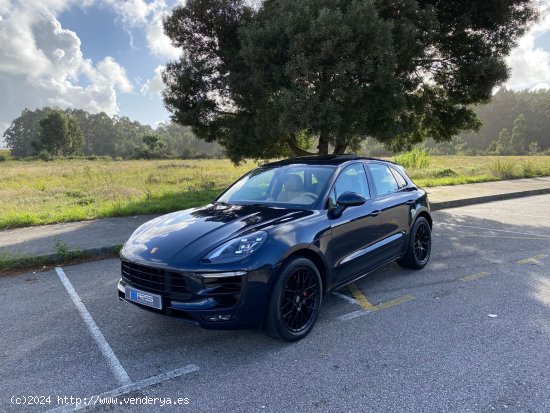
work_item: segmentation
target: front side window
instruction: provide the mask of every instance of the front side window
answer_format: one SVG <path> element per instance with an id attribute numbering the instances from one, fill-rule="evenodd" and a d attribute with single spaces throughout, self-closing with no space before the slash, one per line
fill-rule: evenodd
<path id="1" fill-rule="evenodd" d="M 376 189 L 378 195 L 385 195 L 394 192 L 398 190 L 398 185 L 395 178 L 387 165 L 373 163 L 368 165 L 368 167 L 372 175 Z"/>
<path id="2" fill-rule="evenodd" d="M 334 167 L 328 166 L 296 165 L 286 165 L 286 166 L 259 168 L 246 175 L 229 188 L 217 201 L 231 204 L 255 204 L 278 205 L 284 204 L 289 206 L 306 207 L 312 206 L 316 202 L 327 186 L 330 178 L 334 171 Z"/>
<path id="3" fill-rule="evenodd" d="M 340 173 L 329 195 L 327 207 L 332 208 L 336 206 L 336 202 L 338 198 L 342 193 L 347 192 L 357 193 L 366 199 L 370 198 L 370 193 L 368 183 L 366 176 L 365 170 L 362 164 L 355 164 L 347 167 Z"/>

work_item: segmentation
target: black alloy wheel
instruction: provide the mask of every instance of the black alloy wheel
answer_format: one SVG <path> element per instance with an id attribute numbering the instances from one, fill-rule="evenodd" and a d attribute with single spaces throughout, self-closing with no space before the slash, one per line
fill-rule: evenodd
<path id="1" fill-rule="evenodd" d="M 400 266 L 413 269 L 420 269 L 424 268 L 430 259 L 432 242 L 431 241 L 431 226 L 425 217 L 418 217 L 411 229 L 406 251 L 404 256 L 397 261 Z"/>
<path id="2" fill-rule="evenodd" d="M 322 299 L 322 281 L 318 270 L 312 262 L 304 258 L 298 257 L 284 265 L 274 286 L 268 309 L 266 321 L 266 331 L 273 337 L 289 341 L 296 341 L 307 335 L 314 325 L 318 317 Z"/>
<path id="3" fill-rule="evenodd" d="M 317 295 L 320 294 L 320 286 L 316 276 L 310 268 L 306 267 L 298 267 L 290 276 L 287 280 L 283 294 L 280 303 L 280 312 L 284 323 L 288 330 L 294 333 L 298 333 L 306 329 L 313 319 L 314 314 L 318 310 L 317 303 Z"/>
<path id="4" fill-rule="evenodd" d="M 420 265 L 427 263 L 430 254 L 431 248 L 431 233 L 428 222 L 421 221 L 416 229 L 414 244 L 414 251 L 416 259 Z"/>

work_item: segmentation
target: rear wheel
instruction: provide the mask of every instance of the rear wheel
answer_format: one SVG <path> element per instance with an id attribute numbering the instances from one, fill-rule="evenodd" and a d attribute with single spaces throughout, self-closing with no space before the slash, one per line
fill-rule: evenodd
<path id="1" fill-rule="evenodd" d="M 398 264 L 405 268 L 418 269 L 424 268 L 428 262 L 430 258 L 432 241 L 431 243 L 431 228 L 427 219 L 423 217 L 419 217 L 415 222 L 411 230 L 406 255 L 398 261 Z"/>
<path id="2" fill-rule="evenodd" d="M 317 320 L 322 300 L 322 282 L 318 270 L 312 262 L 304 258 L 295 258 L 284 265 L 279 274 L 274 286 L 268 307 L 266 322 L 266 332 L 272 337 L 288 341 L 295 341 L 304 337 L 310 332 Z"/>

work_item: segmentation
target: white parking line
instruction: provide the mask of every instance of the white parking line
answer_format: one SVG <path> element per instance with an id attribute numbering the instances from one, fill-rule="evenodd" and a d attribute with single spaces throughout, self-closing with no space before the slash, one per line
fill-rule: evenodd
<path id="1" fill-rule="evenodd" d="M 337 317 L 337 319 L 341 321 L 345 321 L 364 315 L 371 313 L 373 311 L 363 310 L 358 310 L 353 312 L 345 314 L 341 316 Z"/>
<path id="2" fill-rule="evenodd" d="M 75 305 L 91 334 L 108 363 L 110 368 L 120 385 L 130 385 L 131 381 L 126 371 L 116 356 L 98 327 L 64 272 L 61 267 L 56 267 L 55 269 L 61 281 Z"/>
<path id="3" fill-rule="evenodd" d="M 549 218 L 545 215 L 539 215 L 531 214 L 519 213 L 512 211 L 507 211 L 499 208 L 499 215 L 517 216 L 533 218 L 541 218 L 545 219 Z M 475 214 L 485 214 L 489 211 L 487 209 L 477 208 L 468 208 L 467 211 L 461 212 L 457 211 L 453 214 L 461 216 L 475 216 Z"/>
<path id="4" fill-rule="evenodd" d="M 332 292 L 331 295 L 335 296 L 351 304 L 357 304 L 357 302 L 355 299 L 348 296 L 344 294 L 336 292 Z"/>
<path id="5" fill-rule="evenodd" d="M 114 398 L 155 385 L 160 383 L 195 371 L 200 368 L 192 363 L 182 368 L 178 369 L 142 380 L 122 386 L 116 389 L 109 391 L 87 398 L 83 398 L 81 405 L 66 405 L 58 407 L 48 411 L 46 413 L 73 412 L 92 406 L 109 406 L 116 409 L 112 402 Z M 125 405 L 124 400 L 118 400 L 118 405 Z M 109 399 L 107 400 L 100 400 L 102 399 Z"/>
<path id="6" fill-rule="evenodd" d="M 452 226 L 468 228 L 478 229 L 491 232 L 497 232 L 517 234 L 524 235 L 529 235 L 544 238 L 550 238 L 550 236 L 542 234 L 538 234 L 530 232 L 522 232 L 506 230 L 494 229 L 475 226 L 457 224 L 441 222 L 436 223 L 437 226 Z"/>

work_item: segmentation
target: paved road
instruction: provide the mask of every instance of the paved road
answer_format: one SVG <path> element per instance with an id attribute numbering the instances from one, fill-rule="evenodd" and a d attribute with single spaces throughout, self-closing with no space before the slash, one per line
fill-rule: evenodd
<path id="1" fill-rule="evenodd" d="M 205 331 L 173 319 L 147 313 L 116 299 L 119 263 L 113 259 L 62 268 L 83 305 L 74 302 L 55 271 L 1 278 L 0 301 L 0 411 L 46 411 L 58 406 L 57 396 L 89 397 L 100 394 L 123 397 L 181 398 L 181 406 L 100 406 L 93 411 L 256 411 L 260 412 L 327 411 L 549 412 L 550 404 L 550 195 L 546 195 L 436 212 L 432 263 L 421 272 L 406 271 L 393 264 L 372 274 L 337 296 L 327 295 L 317 327 L 306 339 L 294 344 L 280 343 L 254 331 Z M 52 396 L 51 405 L 17 407 L 9 404 L 11 396 Z M 128 375 L 126 382 L 115 363 Z"/>

